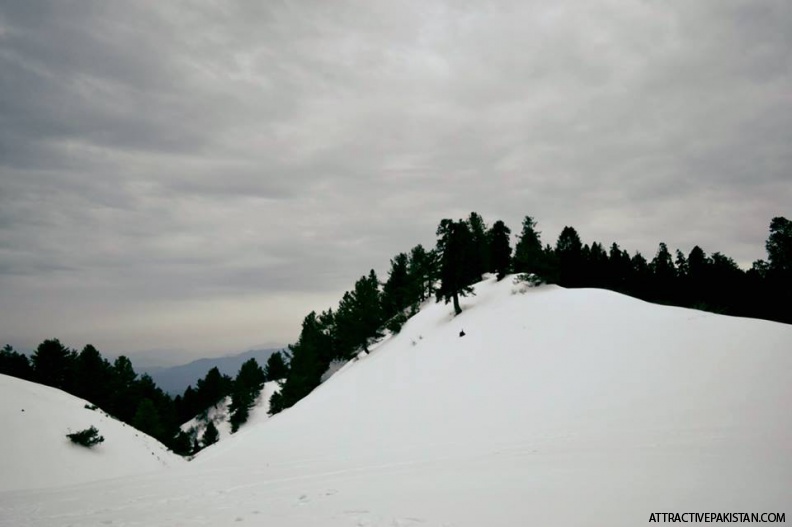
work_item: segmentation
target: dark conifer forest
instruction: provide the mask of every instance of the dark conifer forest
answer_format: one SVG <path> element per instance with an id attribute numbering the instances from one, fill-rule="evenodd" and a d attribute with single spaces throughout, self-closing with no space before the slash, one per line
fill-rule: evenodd
<path id="1" fill-rule="evenodd" d="M 696 245 L 687 254 L 660 241 L 655 255 L 631 254 L 616 243 L 584 242 L 574 227 L 566 226 L 553 244 L 543 242 L 535 219 L 526 215 L 512 251 L 509 228 L 500 220 L 489 227 L 475 211 L 465 219 L 443 219 L 438 225 L 436 246 L 430 250 L 420 245 L 392 257 L 387 277 L 381 280 L 373 270 L 363 275 L 340 300 L 336 309 L 309 313 L 303 321 L 298 340 L 281 353 L 273 354 L 263 369 L 252 359 L 243 365 L 236 379 L 221 375 L 216 367 L 174 399 L 157 387 L 149 375 L 138 376 L 127 357 L 121 356 L 111 363 L 91 344 L 79 352 L 68 348 L 55 338 L 43 341 L 30 358 L 7 345 L 0 351 L 0 373 L 52 386 L 85 399 L 111 415 L 156 438 L 177 453 L 188 455 L 218 439 L 214 428 L 201 446 L 179 430 L 179 426 L 231 395 L 231 421 L 234 432 L 243 425 L 264 381 L 279 380 L 282 388 L 270 400 L 271 415 L 295 404 L 317 387 L 333 361 L 348 361 L 389 332 L 394 333 L 430 298 L 452 304 L 456 315 L 462 311 L 459 298 L 473 293 L 472 286 L 486 273 L 494 273 L 499 281 L 511 273 L 518 274 L 517 280 L 576 288 L 587 287 L 608 289 L 655 303 L 698 309 L 729 315 L 792 323 L 792 221 L 780 216 L 772 219 L 765 247 L 768 259 L 755 261 L 750 269 L 741 269 L 733 259 L 717 251 L 709 254 Z"/>

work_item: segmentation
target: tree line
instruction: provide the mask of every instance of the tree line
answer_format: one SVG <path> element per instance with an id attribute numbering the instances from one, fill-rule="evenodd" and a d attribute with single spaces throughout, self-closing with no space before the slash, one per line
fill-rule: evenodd
<path id="1" fill-rule="evenodd" d="M 332 362 L 350 360 L 388 332 L 395 333 L 429 299 L 451 303 L 456 314 L 461 312 L 459 298 L 472 293 L 472 286 L 486 273 L 494 273 L 499 281 L 512 272 L 535 283 L 552 283 L 567 287 L 602 287 L 653 302 L 707 310 L 720 313 L 792 323 L 792 222 L 782 217 L 772 218 L 766 243 L 767 259 L 755 261 L 750 269 L 744 271 L 731 258 L 717 251 L 709 255 L 696 245 L 687 255 L 677 249 L 674 253 L 662 242 L 650 261 L 639 252 L 631 254 L 614 242 L 606 249 L 602 242 L 583 243 L 576 229 L 566 225 L 553 245 L 543 243 L 535 219 L 526 215 L 512 250 L 510 229 L 499 219 L 491 227 L 474 211 L 466 219 L 442 219 L 437 227 L 435 247 L 428 249 L 420 244 L 391 258 L 387 279 L 382 282 L 373 270 L 362 276 L 341 298 L 336 309 L 310 313 L 304 318 L 298 340 L 281 352 L 272 355 L 263 369 L 251 358 L 234 380 L 215 369 L 174 399 L 157 387 L 149 375 L 137 376 L 128 358 L 121 356 L 111 364 L 90 344 L 79 353 L 64 346 L 56 339 L 43 341 L 30 359 L 7 345 L 0 353 L 0 372 L 59 388 L 90 401 L 121 420 L 160 440 L 174 451 L 186 456 L 216 440 L 217 430 L 206 432 L 202 444 L 179 430 L 179 425 L 208 410 L 227 396 L 231 396 L 231 424 L 234 431 L 247 420 L 249 410 L 266 380 L 280 380 L 281 390 L 270 399 L 271 415 L 295 404 L 318 386 Z"/>
<path id="2" fill-rule="evenodd" d="M 772 219 L 766 244 L 767 260 L 757 260 L 748 271 L 741 269 L 733 259 L 719 252 L 708 255 L 697 245 L 687 255 L 677 249 L 673 255 L 664 242 L 650 261 L 639 252 L 632 255 L 614 242 L 606 249 L 601 242 L 583 243 L 575 227 L 565 226 L 553 246 L 543 243 L 535 219 L 529 216 L 524 217 L 514 250 L 511 246 L 511 230 L 499 219 L 489 228 L 480 214 L 473 212 L 465 219 L 440 221 L 436 232 L 437 240 L 434 248 L 427 249 L 420 245 L 391 259 L 387 280 L 381 283 L 373 269 L 359 279 L 352 290 L 345 293 L 335 311 L 311 312 L 304 318 L 298 341 L 283 351 L 290 365 L 280 392 L 272 395 L 269 412 L 276 413 L 295 404 L 320 384 L 322 375 L 334 360 L 348 360 L 382 336 L 386 330 L 396 333 L 411 315 L 416 313 L 421 303 L 430 298 L 452 304 L 455 314 L 461 313 L 459 298 L 472 293 L 472 285 L 481 280 L 483 273 L 494 273 L 499 281 L 510 273 L 518 273 L 522 279 L 573 288 L 592 287 L 609 289 L 652 302 L 706 310 L 726 314 L 792 323 L 792 222 L 780 216 Z"/>
<path id="3" fill-rule="evenodd" d="M 128 356 L 120 356 L 111 363 L 92 345 L 88 344 L 79 352 L 65 346 L 57 339 L 47 339 L 41 343 L 30 358 L 7 345 L 0 351 L 0 373 L 54 387 L 88 401 L 110 415 L 157 439 L 177 454 L 190 455 L 211 443 L 211 436 L 201 443 L 180 429 L 180 425 L 209 409 L 227 396 L 231 396 L 230 421 L 234 432 L 248 419 L 249 412 L 265 381 L 284 378 L 286 366 L 280 353 L 273 354 L 263 369 L 253 357 L 243 364 L 236 378 L 222 375 L 216 367 L 211 369 L 204 378 L 197 381 L 196 388 L 188 386 L 183 395 L 172 397 L 159 388 L 148 374 L 137 375 Z"/>

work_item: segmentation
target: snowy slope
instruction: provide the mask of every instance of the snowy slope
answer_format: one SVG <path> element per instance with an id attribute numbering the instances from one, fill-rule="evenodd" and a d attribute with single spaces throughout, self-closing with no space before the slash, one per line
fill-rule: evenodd
<path id="1" fill-rule="evenodd" d="M 229 409 L 232 397 L 228 396 L 211 408 L 204 415 L 200 415 L 183 424 L 180 429 L 190 435 L 191 441 L 195 439 L 202 440 L 206 427 L 210 420 L 214 423 L 219 433 L 219 442 L 232 435 Z M 271 397 L 280 388 L 277 381 L 269 381 L 264 384 L 250 411 L 248 421 L 239 429 L 247 428 L 265 421 L 269 418 L 269 402 Z"/>
<path id="2" fill-rule="evenodd" d="M 253 424 L 207 450 L 188 466 L 102 485 L 102 499 L 95 496 L 98 486 L 0 495 L 0 524 L 15 525 L 228 525 L 240 522 L 285 526 L 387 526 L 644 525 L 653 512 L 786 512 L 792 500 L 792 384 L 792 326 L 654 305 L 602 290 L 566 290 L 556 287 L 524 288 L 507 279 L 500 283 L 487 281 L 476 286 L 477 296 L 463 300 L 464 313 L 452 318 L 450 306 L 430 304 L 368 356 L 345 367 L 296 406 L 258 425 Z"/>
<path id="3" fill-rule="evenodd" d="M 35 488 L 81 483 L 142 473 L 182 464 L 184 460 L 170 452 L 158 441 L 96 410 L 85 409 L 87 402 L 56 389 L 0 374 L 0 421 L 4 427 L 0 438 L 0 491 Z M 74 444 L 66 437 L 67 433 L 80 431 L 91 426 L 97 428 L 106 441 L 89 449 Z"/>

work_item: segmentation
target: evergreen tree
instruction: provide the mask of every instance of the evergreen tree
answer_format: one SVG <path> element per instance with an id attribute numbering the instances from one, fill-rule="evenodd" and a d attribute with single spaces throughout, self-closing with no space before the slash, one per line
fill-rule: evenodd
<path id="1" fill-rule="evenodd" d="M 590 281 L 588 285 L 595 287 L 608 287 L 608 256 L 604 249 L 603 245 L 598 242 L 594 242 L 591 246 L 588 259 L 587 266 Z"/>
<path id="2" fill-rule="evenodd" d="M 111 376 L 110 372 L 111 367 L 108 361 L 104 359 L 95 347 L 88 343 L 77 357 L 75 365 L 75 395 L 84 398 L 101 407 L 106 407 L 110 401 Z"/>
<path id="3" fill-rule="evenodd" d="M 647 261 L 639 251 L 631 258 L 631 271 L 630 284 L 631 294 L 640 298 L 646 298 L 651 285 L 651 281 L 652 275 L 651 270 Z"/>
<path id="4" fill-rule="evenodd" d="M 60 343 L 59 339 L 49 339 L 41 343 L 32 357 L 32 362 L 35 378 L 37 382 L 60 389 L 66 390 L 71 384 L 75 354 Z"/>
<path id="5" fill-rule="evenodd" d="M 675 265 L 678 278 L 683 278 L 687 277 L 688 273 L 688 263 L 686 258 L 684 254 L 678 249 L 676 251 Z"/>
<path id="6" fill-rule="evenodd" d="M 632 266 L 631 259 L 627 251 L 622 251 L 617 243 L 614 242 L 610 248 L 608 258 L 608 269 L 606 282 L 608 287 L 620 292 L 628 292 L 630 288 L 630 281 L 632 273 Z"/>
<path id="7" fill-rule="evenodd" d="M 280 412 L 286 408 L 282 394 L 279 392 L 274 392 L 270 398 L 269 403 L 269 408 L 268 415 L 274 415 Z"/>
<path id="8" fill-rule="evenodd" d="M 354 292 L 359 313 L 361 344 L 364 350 L 368 353 L 368 345 L 370 340 L 382 337 L 379 329 L 383 321 L 382 314 L 380 286 L 377 276 L 373 268 L 367 277 L 363 277 L 356 283 Z"/>
<path id="9" fill-rule="evenodd" d="M 33 368 L 30 363 L 28 357 L 21 353 L 16 352 L 12 346 L 6 344 L 0 352 L 0 373 L 27 380 L 32 380 L 34 375 Z"/>
<path id="10" fill-rule="evenodd" d="M 309 393 L 320 384 L 321 376 L 327 369 L 333 357 L 333 335 L 326 323 L 328 317 L 318 317 L 315 312 L 311 312 L 303 321 L 301 333 L 297 342 L 288 348 L 291 355 L 288 375 L 277 398 L 273 397 L 270 402 L 270 413 L 273 414 L 290 407 Z"/>
<path id="11" fill-rule="evenodd" d="M 666 244 L 661 242 L 655 257 L 649 265 L 653 275 L 652 300 L 668 302 L 673 300 L 675 296 L 674 291 L 674 284 L 676 276 L 676 272 L 671 255 L 667 248 Z"/>
<path id="12" fill-rule="evenodd" d="M 231 426 L 231 432 L 234 433 L 248 420 L 250 408 L 255 400 L 252 394 L 243 386 L 239 385 L 235 385 L 231 395 L 231 403 L 229 407 L 230 414 L 229 418 L 229 422 Z"/>
<path id="13" fill-rule="evenodd" d="M 192 443 L 188 434 L 180 430 L 175 437 L 172 443 L 171 450 L 178 455 L 187 456 L 193 453 Z"/>
<path id="14" fill-rule="evenodd" d="M 160 438 L 164 436 L 164 431 L 157 408 L 151 399 L 145 398 L 139 402 L 132 424 L 135 428 L 155 438 Z"/>
<path id="15" fill-rule="evenodd" d="M 383 321 L 378 279 L 375 272 L 371 270 L 368 276 L 361 277 L 356 283 L 353 291 L 345 293 L 341 301 L 337 312 L 334 317 L 337 341 L 342 357 L 349 358 L 357 349 L 362 349 L 367 352 L 370 340 L 381 337 L 379 330 Z"/>
<path id="16" fill-rule="evenodd" d="M 234 382 L 232 397 L 230 408 L 230 421 L 232 428 L 232 433 L 237 431 L 239 427 L 247 421 L 249 415 L 249 411 L 258 396 L 265 381 L 265 376 L 264 372 L 255 359 L 251 358 L 242 365 Z"/>
<path id="17" fill-rule="evenodd" d="M 484 273 L 490 270 L 491 266 L 489 259 L 490 255 L 489 240 L 487 233 L 488 228 L 481 215 L 475 212 L 471 212 L 466 222 L 470 233 L 469 240 L 470 244 L 468 257 L 466 265 L 469 267 L 469 272 L 471 283 L 475 283 L 481 280 Z"/>
<path id="18" fill-rule="evenodd" d="M 708 279 L 708 274 L 709 260 L 705 252 L 696 244 L 688 255 L 687 293 L 691 306 L 701 305 L 706 297 L 709 287 L 707 283 Z"/>
<path id="19" fill-rule="evenodd" d="M 218 442 L 219 438 L 219 433 L 213 421 L 209 421 L 205 429 L 204 433 L 202 437 L 202 444 L 203 448 L 207 447 Z"/>
<path id="20" fill-rule="evenodd" d="M 199 405 L 195 391 L 190 384 L 182 396 L 174 401 L 178 417 L 180 423 L 184 423 L 199 414 L 202 410 Z"/>
<path id="21" fill-rule="evenodd" d="M 288 367 L 280 351 L 275 351 L 268 359 L 264 369 L 264 375 L 265 381 L 272 381 L 284 379 L 287 375 L 288 371 Z"/>
<path id="22" fill-rule="evenodd" d="M 733 259 L 718 252 L 711 255 L 708 273 L 709 290 L 707 296 L 707 303 L 710 309 L 716 312 L 742 314 L 744 308 L 739 303 L 743 296 L 743 285 L 744 273 Z"/>
<path id="23" fill-rule="evenodd" d="M 580 277 L 582 273 L 583 265 L 583 245 L 577 232 L 573 227 L 565 226 L 558 238 L 555 249 L 555 253 L 558 259 L 559 265 L 559 283 L 564 286 L 571 287 L 575 287 L 579 286 L 581 282 Z"/>
<path id="24" fill-rule="evenodd" d="M 531 216 L 527 216 L 523 219 L 521 235 L 519 235 L 517 244 L 515 247 L 513 264 L 515 272 L 541 275 L 543 270 L 542 262 L 544 254 L 540 238 L 540 232 L 535 229 L 537 224 Z"/>
<path id="25" fill-rule="evenodd" d="M 405 253 L 400 253 L 391 260 L 391 268 L 389 272 L 388 280 L 383 284 L 382 299 L 382 315 L 384 320 L 387 320 L 401 312 L 409 306 L 412 302 L 410 287 L 410 281 L 408 270 L 409 256 Z"/>
<path id="26" fill-rule="evenodd" d="M 510 229 L 505 225 L 503 221 L 497 220 L 488 233 L 490 255 L 489 259 L 490 265 L 490 269 L 496 272 L 498 281 L 502 280 L 508 273 L 511 267 L 511 262 Z"/>
<path id="27" fill-rule="evenodd" d="M 432 297 L 435 293 L 435 285 L 437 273 L 437 255 L 435 251 L 427 251 L 423 246 L 419 244 L 410 251 L 408 266 L 408 275 L 410 286 L 410 297 L 413 302 L 423 302 Z"/>
<path id="28" fill-rule="evenodd" d="M 763 270 L 765 295 L 757 307 L 764 312 L 770 314 L 769 318 L 783 322 L 792 323 L 792 310 L 789 306 L 792 302 L 792 221 L 782 217 L 774 217 L 770 224 L 770 234 L 765 245 L 768 256 L 767 263 L 759 268 Z"/>
<path id="29" fill-rule="evenodd" d="M 231 393 L 233 386 L 233 381 L 229 376 L 221 374 L 217 367 L 212 367 L 203 379 L 198 380 L 195 392 L 196 401 L 198 412 L 202 412 L 215 405 Z"/>
<path id="30" fill-rule="evenodd" d="M 769 268 L 770 273 L 787 276 L 792 275 L 792 221 L 782 217 L 774 217 L 770 224 L 770 235 L 765 245 L 768 256 Z"/>
<path id="31" fill-rule="evenodd" d="M 441 264 L 440 278 L 441 282 L 436 294 L 437 300 L 443 299 L 447 305 L 452 299 L 456 316 L 462 312 L 459 303 L 459 296 L 465 296 L 474 292 L 471 286 L 473 279 L 469 271 L 468 260 L 471 248 L 470 235 L 467 225 L 464 221 L 455 221 L 444 218 L 437 229 L 438 242 L 437 248 Z"/>

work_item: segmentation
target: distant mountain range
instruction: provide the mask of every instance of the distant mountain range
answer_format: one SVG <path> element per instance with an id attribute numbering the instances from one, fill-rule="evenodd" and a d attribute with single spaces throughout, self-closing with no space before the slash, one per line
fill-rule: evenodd
<path id="1" fill-rule="evenodd" d="M 199 359 L 183 365 L 168 367 L 155 367 L 141 368 L 141 373 L 148 373 L 159 387 L 171 395 L 182 394 L 190 384 L 195 387 L 197 381 L 205 376 L 210 369 L 217 367 L 222 374 L 235 377 L 243 363 L 253 357 L 263 368 L 271 354 L 283 348 L 269 348 L 252 350 L 237 355 L 215 358 L 207 358 Z"/>

